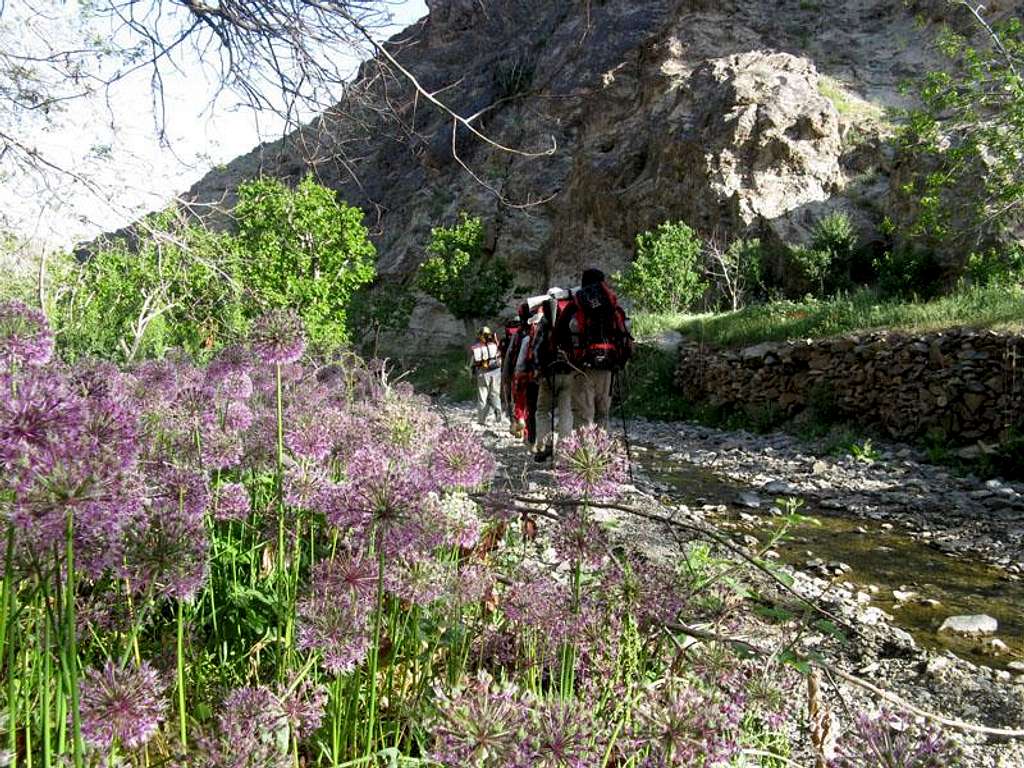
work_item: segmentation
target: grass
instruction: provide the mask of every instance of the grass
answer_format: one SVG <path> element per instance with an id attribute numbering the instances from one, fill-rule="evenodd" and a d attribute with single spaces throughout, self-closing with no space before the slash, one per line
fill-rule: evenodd
<path id="1" fill-rule="evenodd" d="M 957 326 L 1017 330 L 1024 328 L 1024 287 L 1006 285 L 978 288 L 965 288 L 953 294 L 925 302 L 885 300 L 872 291 L 862 290 L 852 295 L 825 301 L 813 300 L 801 302 L 782 301 L 748 307 L 740 311 L 713 315 L 692 316 L 682 321 L 676 328 L 689 336 L 721 347 L 740 347 L 770 341 L 781 341 L 804 338 L 820 338 L 885 329 L 918 333 L 935 331 Z"/>
<path id="2" fill-rule="evenodd" d="M 395 375 L 401 375 L 415 387 L 417 391 L 430 396 L 444 396 L 457 402 L 474 400 L 476 393 L 476 387 L 469 369 L 466 350 L 459 348 L 453 348 L 445 351 L 432 358 L 406 361 L 404 365 L 400 365 Z"/>

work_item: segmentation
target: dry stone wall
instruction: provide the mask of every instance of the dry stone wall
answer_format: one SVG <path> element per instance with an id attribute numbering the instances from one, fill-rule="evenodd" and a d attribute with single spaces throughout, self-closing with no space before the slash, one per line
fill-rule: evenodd
<path id="1" fill-rule="evenodd" d="M 884 332 L 825 340 L 760 344 L 739 350 L 716 350 L 688 339 L 681 344 L 675 385 L 690 399 L 757 412 L 772 408 L 791 418 L 812 410 L 831 411 L 842 419 L 879 428 L 899 439 L 940 435 L 955 443 L 998 442 L 1024 415 L 1021 410 L 1024 394 L 1024 335 L 962 329 L 924 335 L 908 335 Z"/>

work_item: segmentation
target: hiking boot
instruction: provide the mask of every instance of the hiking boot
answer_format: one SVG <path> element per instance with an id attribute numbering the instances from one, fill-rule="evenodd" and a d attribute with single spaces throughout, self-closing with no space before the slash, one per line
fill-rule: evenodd
<path id="1" fill-rule="evenodd" d="M 536 452 L 534 456 L 534 461 L 538 463 L 544 462 L 550 459 L 553 455 L 553 451 L 551 447 L 547 447 L 543 449 Z"/>

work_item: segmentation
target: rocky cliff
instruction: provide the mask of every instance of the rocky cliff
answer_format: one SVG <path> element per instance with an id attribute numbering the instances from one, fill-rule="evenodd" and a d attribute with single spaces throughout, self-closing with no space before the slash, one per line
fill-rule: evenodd
<path id="1" fill-rule="evenodd" d="M 531 153 L 556 145 L 554 154 L 533 157 L 496 150 L 459 128 L 452 151 L 452 120 L 417 97 L 409 84 L 364 66 L 363 80 L 337 109 L 278 143 L 264 145 L 199 181 L 188 194 L 199 202 L 227 201 L 240 180 L 261 172 L 296 178 L 311 168 L 348 201 L 363 207 L 379 248 L 382 274 L 407 278 L 422 258 L 430 228 L 467 209 L 488 221 L 490 247 L 509 262 L 523 291 L 572 281 L 584 264 L 616 269 L 628 262 L 634 235 L 667 219 L 682 219 L 708 234 L 756 234 L 766 239 L 801 240 L 819 218 L 838 207 L 850 212 L 869 241 L 881 216 L 900 162 L 885 140 L 891 131 L 889 110 L 904 104 L 899 87 L 935 61 L 932 43 L 938 23 L 959 17 L 940 0 L 430 0 L 430 15 L 394 39 L 389 48 L 423 85 L 501 144 Z M 437 306 L 421 305 L 414 327 L 442 336 L 464 331 Z M 1004 0 L 996 12 L 1020 5 Z"/>

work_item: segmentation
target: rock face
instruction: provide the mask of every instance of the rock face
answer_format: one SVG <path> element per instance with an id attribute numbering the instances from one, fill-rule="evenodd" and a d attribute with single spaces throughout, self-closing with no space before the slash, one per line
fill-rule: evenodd
<path id="1" fill-rule="evenodd" d="M 523 292 L 573 282 L 584 265 L 600 265 L 610 271 L 628 264 L 636 234 L 670 219 L 682 219 L 705 233 L 801 241 L 819 218 L 838 207 L 849 211 L 867 239 L 874 236 L 893 165 L 882 108 L 904 104 L 898 86 L 928 64 L 935 21 L 917 24 L 918 8 L 887 0 L 585 0 L 576 4 L 535 0 L 429 0 L 430 15 L 392 40 L 390 49 L 424 86 L 496 141 L 527 154 L 499 151 L 459 128 L 453 136 L 452 119 L 419 99 L 405 80 L 381 73 L 371 62 L 339 107 L 283 140 L 262 146 L 199 181 L 185 197 L 204 203 L 232 204 L 234 188 L 245 179 L 264 172 L 293 180 L 311 170 L 349 202 L 363 207 L 379 248 L 381 274 L 406 281 L 422 259 L 431 226 L 452 221 L 460 209 L 483 216 L 489 227 L 488 248 L 508 261 Z M 422 306 L 413 327 L 438 340 L 461 335 L 461 324 L 444 321 L 435 307 Z M 944 17 L 929 6 L 929 19 Z"/>
<path id="2" fill-rule="evenodd" d="M 894 437 L 941 436 L 960 442 L 999 441 L 1024 403 L 1024 383 L 1016 373 L 1017 359 L 1024 351 L 1024 339 L 1019 334 L 956 330 L 920 336 L 880 333 L 814 341 L 765 343 L 739 350 L 718 351 L 690 340 L 681 344 L 675 384 L 688 398 L 790 417 L 815 408 L 820 416 L 838 415 L 857 422 L 881 427 Z"/>

